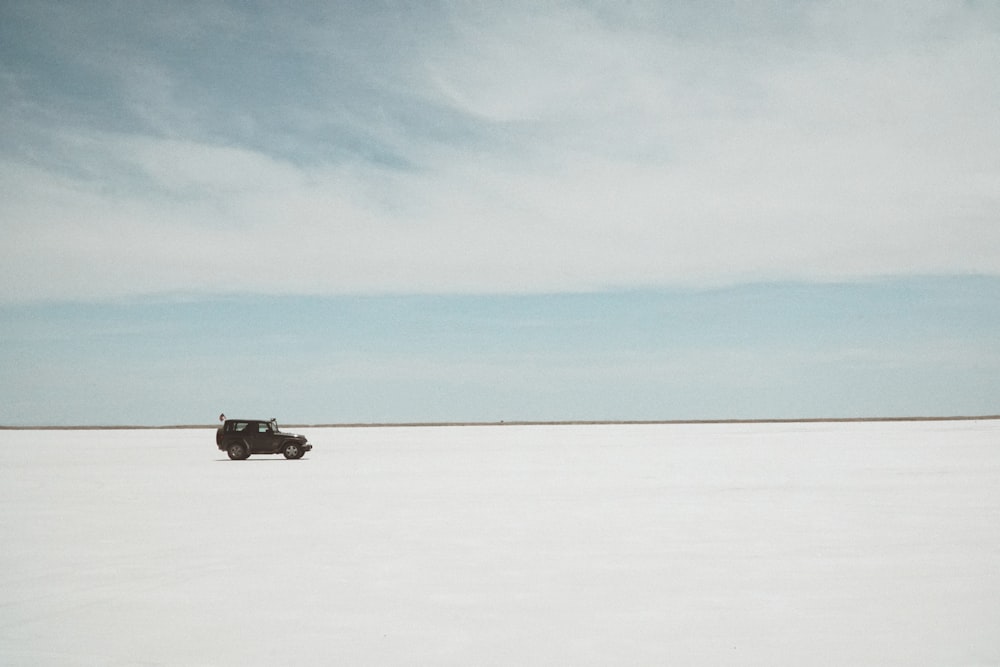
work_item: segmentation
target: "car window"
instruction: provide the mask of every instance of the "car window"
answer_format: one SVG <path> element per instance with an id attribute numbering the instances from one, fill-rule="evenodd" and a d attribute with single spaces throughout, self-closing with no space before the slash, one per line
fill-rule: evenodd
<path id="1" fill-rule="evenodd" d="M 268 433 L 270 432 L 269 425 L 265 423 L 258 423 L 258 432 L 261 433 Z"/>
<path id="2" fill-rule="evenodd" d="M 247 422 L 235 422 L 230 425 L 231 426 L 230 431 L 240 432 L 244 431 L 248 427 L 249 423 Z"/>

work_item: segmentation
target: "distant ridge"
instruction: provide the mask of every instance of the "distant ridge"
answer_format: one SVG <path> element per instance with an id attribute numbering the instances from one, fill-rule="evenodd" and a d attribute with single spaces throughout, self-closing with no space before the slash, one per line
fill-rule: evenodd
<path id="1" fill-rule="evenodd" d="M 557 426 L 580 425 L 668 425 L 755 424 L 832 423 L 870 422 L 934 422 L 959 421 L 1000 420 L 1000 415 L 981 415 L 977 416 L 920 416 L 896 417 L 803 418 L 719 419 L 637 420 L 566 420 L 536 421 L 526 420 L 427 422 L 360 422 L 297 424 L 281 424 L 288 428 L 365 428 L 483 426 Z M 27 426 L 0 426 L 0 431 L 7 430 L 157 430 L 180 429 L 203 429 L 216 428 L 217 424 L 184 424 L 180 425 L 86 425 L 64 426 L 43 425 Z"/>
<path id="2" fill-rule="evenodd" d="M 921 422 L 954 421 L 1000 420 L 1000 415 L 985 415 L 981 416 L 926 416 L 904 417 L 859 417 L 837 418 L 772 418 L 750 419 L 695 419 L 663 420 L 563 420 L 541 421 L 493 421 L 369 423 L 303 424 L 288 426 L 298 428 L 354 428 L 377 427 L 411 427 L 476 426 L 550 426 L 573 425 L 687 425 L 710 424 L 807 423 L 868 422 Z"/>

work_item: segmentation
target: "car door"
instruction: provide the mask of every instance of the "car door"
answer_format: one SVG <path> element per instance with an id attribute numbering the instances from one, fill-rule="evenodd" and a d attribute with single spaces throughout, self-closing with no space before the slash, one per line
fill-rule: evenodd
<path id="1" fill-rule="evenodd" d="M 265 454 L 274 453 L 275 449 L 274 436 L 269 423 L 265 422 L 253 422 L 247 430 L 248 438 L 252 453 L 259 454 Z"/>
<path id="2" fill-rule="evenodd" d="M 276 450 L 276 438 L 269 422 L 261 422 L 258 427 L 257 440 L 257 447 L 260 453 L 274 453 Z"/>

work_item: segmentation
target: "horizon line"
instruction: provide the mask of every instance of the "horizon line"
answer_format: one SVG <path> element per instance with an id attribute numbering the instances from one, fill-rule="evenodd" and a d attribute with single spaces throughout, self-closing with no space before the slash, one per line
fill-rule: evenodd
<path id="1" fill-rule="evenodd" d="M 767 418 L 636 420 L 531 420 L 396 422 L 349 422 L 308 424 L 304 423 L 285 424 L 285 428 L 378 428 L 425 427 L 513 426 L 628 425 L 676 425 L 826 423 L 895 422 L 923 422 L 1000 420 L 1000 414 L 988 415 L 920 416 L 870 417 Z M 157 430 L 218 428 L 213 424 L 140 425 L 29 425 L 25 426 L 9 425 L 0 425 L 1 431 L 18 430 Z"/>

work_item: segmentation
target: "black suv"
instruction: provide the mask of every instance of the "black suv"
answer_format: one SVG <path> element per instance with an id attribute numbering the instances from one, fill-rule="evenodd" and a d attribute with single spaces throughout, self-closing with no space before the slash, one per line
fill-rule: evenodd
<path id="1" fill-rule="evenodd" d="M 227 419 L 217 431 L 216 440 L 218 449 L 227 452 L 229 457 L 234 460 L 245 460 L 252 454 L 282 454 L 288 459 L 299 459 L 308 451 L 312 449 L 305 436 L 281 432 L 275 419 L 267 420 L 255 420 Z"/>

